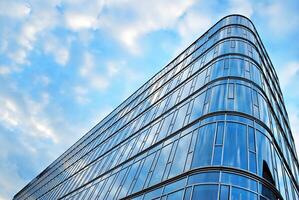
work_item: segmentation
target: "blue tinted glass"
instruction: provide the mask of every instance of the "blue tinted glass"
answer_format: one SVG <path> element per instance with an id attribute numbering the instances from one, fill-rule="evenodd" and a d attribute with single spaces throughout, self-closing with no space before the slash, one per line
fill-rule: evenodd
<path id="1" fill-rule="evenodd" d="M 220 190 L 220 200 L 229 200 L 229 186 L 221 185 Z"/>
<path id="2" fill-rule="evenodd" d="M 161 129 L 159 131 L 159 135 L 157 139 L 157 141 L 161 140 L 162 138 L 166 137 L 167 134 L 169 130 L 174 113 L 172 113 L 167 116 L 166 117 L 163 121 L 163 123 Z"/>
<path id="3" fill-rule="evenodd" d="M 216 185 L 197 185 L 199 186 L 195 186 L 193 192 L 192 196 L 192 200 L 217 200 L 218 196 L 218 186 Z"/>
<path id="4" fill-rule="evenodd" d="M 194 99 L 192 111 L 190 116 L 190 120 L 188 121 L 192 122 L 192 121 L 197 119 L 202 116 L 202 112 L 204 101 L 205 96 L 205 92 L 204 92 L 198 96 Z"/>
<path id="5" fill-rule="evenodd" d="M 247 169 L 247 155 L 246 126 L 240 124 L 234 123 L 227 123 L 226 130 L 225 142 L 224 146 L 224 150 L 223 165 L 228 166 L 232 166 L 244 169 Z"/>
<path id="6" fill-rule="evenodd" d="M 186 159 L 188 152 L 188 148 L 191 141 L 191 134 L 189 134 L 180 139 L 176 150 L 175 156 L 173 160 L 170 172 L 169 177 L 172 177 L 181 173 L 184 169 Z"/>
<path id="7" fill-rule="evenodd" d="M 238 188 L 232 187 L 231 196 L 231 200 L 257 200 L 257 195 L 251 192 Z"/>
<path id="8" fill-rule="evenodd" d="M 257 153 L 257 161 L 258 175 L 262 176 L 268 180 L 269 182 L 274 183 L 274 179 L 272 173 L 273 168 L 272 167 L 272 160 L 270 143 L 268 139 L 259 131 L 257 129 L 256 133 Z"/>
<path id="9" fill-rule="evenodd" d="M 161 179 L 162 179 L 165 167 L 168 160 L 169 155 L 172 145 L 173 144 L 169 145 L 168 145 L 161 150 L 158 160 L 156 164 L 155 169 L 152 174 L 151 181 L 150 180 L 150 185 L 152 185 L 161 181 Z"/>
<path id="10" fill-rule="evenodd" d="M 206 166 L 211 164 L 212 151 L 213 147 L 215 132 L 215 123 L 213 123 L 205 126 L 199 129 L 199 131 L 195 148 L 192 164 L 192 168 L 203 166 Z"/>
<path id="11" fill-rule="evenodd" d="M 215 146 L 214 151 L 213 161 L 213 165 L 221 165 L 222 150 L 222 146 Z"/>
<path id="12" fill-rule="evenodd" d="M 223 70 L 224 64 L 224 60 L 219 60 L 221 61 L 217 61 L 211 68 L 211 80 L 214 80 L 215 79 L 223 76 Z"/>
<path id="13" fill-rule="evenodd" d="M 183 188 L 185 186 L 186 182 L 186 178 L 179 180 L 175 182 L 169 184 L 165 186 L 163 193 L 164 194 L 170 193 L 171 192 L 180 188 Z"/>
<path id="14" fill-rule="evenodd" d="M 221 177 L 221 181 L 222 183 L 231 184 L 237 186 L 239 186 L 250 189 L 250 190 L 257 191 L 258 186 L 256 181 L 255 181 L 251 179 L 240 175 L 229 173 L 225 173 L 223 172 Z"/>
<path id="15" fill-rule="evenodd" d="M 255 152 L 255 140 L 254 129 L 250 127 L 249 126 L 248 132 L 248 136 L 249 150 Z"/>
<path id="16" fill-rule="evenodd" d="M 252 152 L 250 152 L 249 155 L 249 171 L 254 172 L 252 173 L 256 173 L 257 172 L 256 167 L 256 154 Z"/>
<path id="17" fill-rule="evenodd" d="M 146 179 L 148 175 L 149 170 L 153 161 L 154 155 L 156 154 L 152 153 L 154 154 L 149 155 L 145 160 L 141 169 L 138 177 L 134 187 L 132 193 L 134 193 L 142 189 Z"/>
<path id="18" fill-rule="evenodd" d="M 246 113 L 252 115 L 252 106 L 251 93 L 251 89 L 248 87 L 241 85 L 236 85 L 236 97 L 237 95 L 236 101 L 237 99 L 235 106 L 235 110 L 237 111 Z"/>
<path id="19" fill-rule="evenodd" d="M 212 88 L 211 98 L 210 105 L 210 111 L 212 112 L 216 111 L 225 110 L 226 101 L 226 85 L 217 85 Z"/>
<path id="20" fill-rule="evenodd" d="M 229 61 L 230 75 L 232 76 L 236 76 L 243 77 L 244 75 L 244 60 L 236 59 L 230 59 Z"/>
<path id="21" fill-rule="evenodd" d="M 261 121 L 263 121 L 266 125 L 270 126 L 269 122 L 268 109 L 267 104 L 264 98 L 259 94 L 258 93 L 259 101 L 259 105 L 260 117 Z"/>
<path id="22" fill-rule="evenodd" d="M 224 128 L 224 124 L 223 122 L 219 122 L 217 125 L 216 141 L 216 144 L 221 144 L 219 145 L 223 144 L 223 136 Z"/>
<path id="23" fill-rule="evenodd" d="M 205 172 L 207 173 L 202 173 L 196 174 L 189 176 L 188 181 L 188 185 L 199 183 L 217 182 L 219 182 L 219 172 Z"/>
<path id="24" fill-rule="evenodd" d="M 206 73 L 206 70 L 205 70 L 201 72 L 200 72 L 197 77 L 196 84 L 194 90 L 195 91 L 202 87 L 204 84 L 205 77 Z"/>
<path id="25" fill-rule="evenodd" d="M 186 104 L 179 109 L 177 114 L 176 117 L 173 127 L 172 132 L 174 132 L 183 127 L 184 122 L 187 111 L 189 104 L 188 102 L 187 104 Z"/>
<path id="26" fill-rule="evenodd" d="M 184 190 L 180 190 L 178 191 L 177 191 L 168 195 L 167 198 L 167 200 L 175 200 L 182 199 L 184 192 L 183 194 Z"/>
<path id="27" fill-rule="evenodd" d="M 184 198 L 184 200 L 190 200 L 191 195 L 192 187 L 188 187 L 185 191 Z"/>
<path id="28" fill-rule="evenodd" d="M 148 193 L 144 195 L 144 199 L 142 200 L 151 200 L 157 197 L 160 197 L 161 196 L 162 188 L 159 188 L 154 190 L 150 192 L 148 192 Z"/>

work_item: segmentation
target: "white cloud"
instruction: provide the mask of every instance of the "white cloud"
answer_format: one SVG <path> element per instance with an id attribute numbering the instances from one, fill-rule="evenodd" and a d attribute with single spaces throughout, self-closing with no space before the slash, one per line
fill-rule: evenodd
<path id="1" fill-rule="evenodd" d="M 290 61 L 292 62 L 288 62 L 284 67 L 280 68 L 279 74 L 279 78 L 280 82 L 282 88 L 284 88 L 291 84 L 295 79 L 298 75 L 299 71 L 299 62 L 297 61 Z"/>
<path id="2" fill-rule="evenodd" d="M 66 41 L 62 41 L 62 40 L 57 38 L 53 36 L 48 36 L 44 44 L 44 52 L 47 54 L 53 55 L 55 62 L 62 66 L 65 66 L 69 60 L 70 55 L 69 54 L 69 47 L 72 41 L 72 38 L 67 39 Z"/>
<path id="3" fill-rule="evenodd" d="M 140 48 L 138 44 L 138 40 L 143 36 L 150 32 L 162 29 L 172 28 L 176 23 L 179 18 L 185 13 L 188 8 L 192 6 L 194 0 L 182 0 L 144 1 L 115 1 L 109 2 L 107 6 L 112 12 L 103 13 L 99 15 L 99 27 L 105 30 L 111 34 L 125 46 L 130 52 L 138 54 L 140 52 Z M 123 18 L 122 14 L 126 15 L 130 19 Z M 115 13 L 121 13 L 118 17 Z M 164 10 L 167 9 L 167 12 Z"/>
<path id="4" fill-rule="evenodd" d="M 96 17 L 92 16 L 84 15 L 86 14 L 76 13 L 66 13 L 65 16 L 66 23 L 67 27 L 68 27 L 72 30 L 77 31 L 83 29 L 87 29 L 95 27 L 96 23 Z"/>
<path id="5" fill-rule="evenodd" d="M 289 1 L 281 1 L 275 0 L 277 1 L 265 2 L 260 2 L 258 3 L 257 12 L 259 15 L 263 16 L 265 20 L 267 23 L 268 28 L 270 28 L 272 34 L 276 36 L 280 37 L 290 32 L 298 27 L 299 23 L 298 6 L 294 5 Z M 296 1 L 293 2 L 296 4 Z"/>
<path id="6" fill-rule="evenodd" d="M 246 0 L 230 0 L 229 5 L 229 10 L 228 8 L 229 14 L 239 14 L 243 15 L 247 17 L 251 17 L 254 11 L 253 6 L 251 2 L 252 1 Z"/>
<path id="7" fill-rule="evenodd" d="M 5 1 L 0 1 L 0 17 L 1 15 L 3 16 L 13 18 L 22 18 L 28 16 L 31 10 L 31 7 L 28 3 L 24 2 Z"/>

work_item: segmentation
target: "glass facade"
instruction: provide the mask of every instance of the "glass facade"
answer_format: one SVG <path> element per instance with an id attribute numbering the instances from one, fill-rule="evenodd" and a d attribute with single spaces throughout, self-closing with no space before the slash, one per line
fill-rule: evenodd
<path id="1" fill-rule="evenodd" d="M 18 193 L 14 196 L 14 200 L 23 199 L 59 199 L 63 200 L 80 199 L 134 199 L 138 200 L 163 199 L 245 200 L 271 199 L 299 200 L 299 181 L 298 160 L 288 118 L 279 84 L 277 75 L 253 24 L 249 19 L 238 15 L 231 15 L 223 18 L 127 99 L 57 159 Z"/>

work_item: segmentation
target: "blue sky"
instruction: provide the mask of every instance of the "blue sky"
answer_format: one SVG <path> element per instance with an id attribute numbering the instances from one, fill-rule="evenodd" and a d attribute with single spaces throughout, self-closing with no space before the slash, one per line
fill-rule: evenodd
<path id="1" fill-rule="evenodd" d="M 173 58 L 221 18 L 227 14 L 238 13 L 250 17 L 255 24 L 276 69 L 279 77 L 297 146 L 299 146 L 299 6 L 298 0 L 288 1 L 257 1 L 243 0 L 211 1 L 181 0 L 103 0 L 95 1 L 73 0 L 52 0 L 48 1 L 30 0 L 25 1 L 4 0 L 0 2 L 0 145 L 0 200 L 10 198 L 55 159 L 107 114 Z"/>

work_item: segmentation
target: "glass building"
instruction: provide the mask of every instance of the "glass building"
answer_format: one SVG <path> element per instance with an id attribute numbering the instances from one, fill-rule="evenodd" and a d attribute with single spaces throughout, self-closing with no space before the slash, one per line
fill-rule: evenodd
<path id="1" fill-rule="evenodd" d="M 135 92 L 20 191 L 14 196 L 14 200 L 25 199 L 59 199 L 63 200 L 84 199 L 127 199 L 142 200 L 157 199 L 234 200 L 280 199 L 291 200 L 299 200 L 298 185 L 299 179 L 298 160 L 287 114 L 277 75 L 258 34 L 251 20 L 239 15 L 231 15 L 223 18 Z"/>

